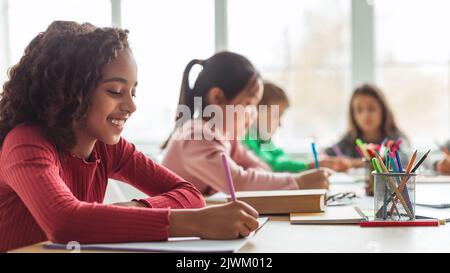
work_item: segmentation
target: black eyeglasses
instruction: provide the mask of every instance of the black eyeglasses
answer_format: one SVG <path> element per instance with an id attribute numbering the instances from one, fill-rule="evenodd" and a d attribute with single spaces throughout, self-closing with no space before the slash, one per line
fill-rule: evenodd
<path id="1" fill-rule="evenodd" d="M 327 197 L 327 204 L 328 206 L 333 205 L 344 205 L 352 202 L 357 196 L 355 192 L 341 192 Z"/>

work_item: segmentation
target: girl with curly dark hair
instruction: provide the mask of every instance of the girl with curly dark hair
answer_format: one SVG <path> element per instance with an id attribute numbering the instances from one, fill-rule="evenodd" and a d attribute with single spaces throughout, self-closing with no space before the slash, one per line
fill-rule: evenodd
<path id="1" fill-rule="evenodd" d="M 194 186 L 167 169 L 147 158 L 120 135 L 127 120 L 136 110 L 134 99 L 137 83 L 137 67 L 128 43 L 127 31 L 115 28 L 99 28 L 87 23 L 55 21 L 43 32 L 38 34 L 27 47 L 19 63 L 9 70 L 9 80 L 4 84 L 0 104 L 0 252 L 47 240 L 63 243 L 74 241 L 85 243 L 164 240 L 171 236 L 195 236 L 220 239 L 234 238 L 247 235 L 258 226 L 256 210 L 240 202 L 205 208 L 202 196 Z M 132 185 L 152 197 L 146 199 L 110 205 L 102 204 L 109 177 Z"/>

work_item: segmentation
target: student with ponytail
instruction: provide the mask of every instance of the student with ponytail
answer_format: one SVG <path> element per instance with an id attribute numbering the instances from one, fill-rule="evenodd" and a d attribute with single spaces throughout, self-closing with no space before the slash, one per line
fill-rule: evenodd
<path id="1" fill-rule="evenodd" d="M 175 128 L 170 137 L 163 146 L 166 150 L 162 164 L 192 183 L 204 194 L 212 194 L 218 191 L 229 193 L 221 161 L 221 154 L 225 154 L 228 160 L 235 185 L 236 190 L 269 190 L 323 188 L 328 188 L 328 177 L 332 172 L 327 169 L 317 169 L 304 172 L 300 174 L 276 173 L 272 172 L 269 166 L 243 147 L 240 140 L 244 137 L 247 130 L 256 115 L 256 106 L 261 99 L 263 92 L 263 85 L 260 75 L 250 62 L 243 56 L 230 52 L 220 52 L 205 60 L 191 60 L 184 71 Z M 202 69 L 191 89 L 188 76 L 194 65 L 201 65 Z"/>

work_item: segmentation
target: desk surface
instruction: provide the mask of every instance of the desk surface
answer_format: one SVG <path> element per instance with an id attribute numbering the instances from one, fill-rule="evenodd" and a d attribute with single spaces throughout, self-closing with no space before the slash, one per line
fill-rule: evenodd
<path id="1" fill-rule="evenodd" d="M 394 227 L 390 228 L 361 228 L 357 225 L 290 225 L 288 221 L 288 217 L 273 219 L 240 250 L 242 252 L 450 252 L 450 225 L 446 225 L 438 227 L 425 227 L 403 228 Z"/>
<path id="2" fill-rule="evenodd" d="M 450 252 L 450 224 L 437 227 L 406 227 L 361 228 L 357 225 L 291 225 L 287 216 L 273 216 L 259 232 L 242 248 L 239 252 Z M 34 245 L 21 248 L 10 252 L 70 252 L 70 250 L 49 250 L 42 247 L 44 243 Z M 332 191 L 338 191 L 355 190 L 359 193 L 363 193 L 361 185 L 332 185 Z M 436 192 L 442 192 L 440 188 L 444 187 L 442 183 Z M 436 185 L 426 185 L 426 187 L 439 187 Z M 450 183 L 444 186 L 450 189 Z M 94 251 L 81 251 L 85 252 L 96 252 Z"/>

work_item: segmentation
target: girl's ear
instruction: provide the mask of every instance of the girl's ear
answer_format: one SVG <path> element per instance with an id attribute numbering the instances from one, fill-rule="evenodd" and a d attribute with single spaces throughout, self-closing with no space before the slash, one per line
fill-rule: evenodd
<path id="1" fill-rule="evenodd" d="M 226 104 L 226 100 L 222 90 L 218 87 L 214 87 L 210 89 L 207 96 L 208 102 L 208 104 L 213 105 L 222 105 Z"/>

